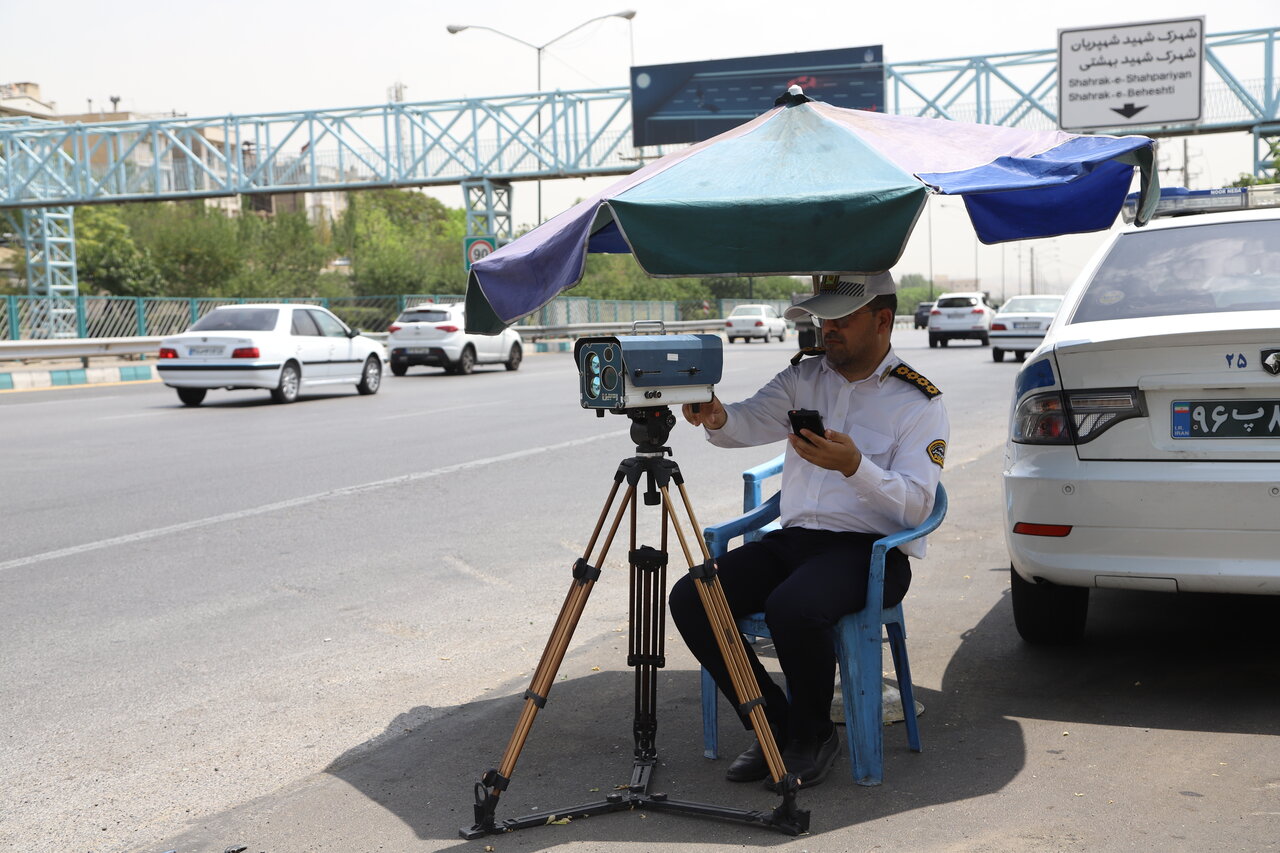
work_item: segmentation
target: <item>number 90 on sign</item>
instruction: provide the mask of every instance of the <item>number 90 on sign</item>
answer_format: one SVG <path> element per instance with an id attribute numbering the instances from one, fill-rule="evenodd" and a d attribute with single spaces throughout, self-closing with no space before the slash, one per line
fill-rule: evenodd
<path id="1" fill-rule="evenodd" d="M 464 254 L 466 270 L 469 270 L 472 264 L 482 259 L 495 250 L 496 246 L 496 238 L 492 236 L 474 236 L 464 238 Z"/>

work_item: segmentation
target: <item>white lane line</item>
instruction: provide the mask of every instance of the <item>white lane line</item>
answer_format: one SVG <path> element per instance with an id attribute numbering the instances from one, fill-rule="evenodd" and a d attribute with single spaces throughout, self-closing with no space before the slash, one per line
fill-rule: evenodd
<path id="1" fill-rule="evenodd" d="M 389 420 L 428 415 L 433 415 L 460 410 L 490 406 L 509 405 L 507 400 L 496 400 L 495 401 L 461 405 L 448 407 L 424 409 L 416 411 L 379 417 L 374 420 Z"/>
<path id="2" fill-rule="evenodd" d="M 496 456 L 478 459 L 433 469 L 304 496 L 261 506 L 133 533 L 19 558 L 0 563 L 0 571 L 23 567 L 42 562 L 125 544 L 149 540 L 172 534 L 312 504 L 327 499 L 354 495 L 442 476 L 476 468 L 513 461 L 542 453 L 567 449 L 606 439 L 615 439 L 629 435 L 629 430 L 620 430 L 542 447 L 530 448 Z"/>

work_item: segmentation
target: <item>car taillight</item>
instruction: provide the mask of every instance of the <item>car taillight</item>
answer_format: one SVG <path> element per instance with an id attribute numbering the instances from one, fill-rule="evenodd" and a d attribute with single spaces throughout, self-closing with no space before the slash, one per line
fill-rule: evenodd
<path id="1" fill-rule="evenodd" d="M 993 331 L 1000 331 L 1007 330 L 1006 324 L 1002 323 L 996 322 L 992 324 L 991 329 Z"/>
<path id="2" fill-rule="evenodd" d="M 176 349 L 167 347 L 160 348 L 158 357 L 161 359 L 172 358 L 177 358 L 178 356 Z"/>
<path id="3" fill-rule="evenodd" d="M 397 324 L 393 324 L 388 327 L 387 332 L 390 333 L 394 333 L 398 331 L 403 327 Z"/>
<path id="4" fill-rule="evenodd" d="M 971 313 L 976 314 L 981 314 L 985 313 L 985 309 L 981 307 L 977 307 L 972 309 Z"/>
<path id="5" fill-rule="evenodd" d="M 232 354 L 232 358 L 251 358 L 255 359 L 260 357 L 260 352 L 258 347 L 241 347 L 233 350 Z"/>
<path id="6" fill-rule="evenodd" d="M 1078 443 L 1083 443 L 1091 440 L 1121 421 L 1144 415 L 1137 389 L 1110 389 L 1101 391 L 1079 391 L 1067 392 L 1068 404 Z"/>
<path id="7" fill-rule="evenodd" d="M 449 324 L 445 324 L 441 325 L 437 325 L 436 328 L 440 331 L 449 333 L 453 333 L 459 331 L 459 327 L 455 325 Z"/>
<path id="8" fill-rule="evenodd" d="M 1122 420 L 1146 416 L 1136 388 L 1061 392 L 1056 391 L 1028 396 L 1019 403 L 1014 414 L 1011 438 L 1014 442 L 1028 444 L 1082 444 L 1091 441 Z"/>
<path id="9" fill-rule="evenodd" d="M 725 326 L 728 328 L 732 328 L 733 324 L 732 321 L 726 321 Z"/>
<path id="10" fill-rule="evenodd" d="M 1011 439 L 1015 442 L 1026 444 L 1071 444 L 1071 438 L 1067 423 L 1065 408 L 1060 393 L 1055 391 L 1029 396 L 1022 400 L 1018 405 L 1013 418 Z"/>
<path id="11" fill-rule="evenodd" d="M 765 325 L 762 320 L 757 320 L 754 324 L 755 327 L 762 327 Z"/>
<path id="12" fill-rule="evenodd" d="M 940 309 L 936 308 L 932 308 L 929 313 L 932 315 L 939 315 L 942 313 Z"/>
<path id="13" fill-rule="evenodd" d="M 1017 522 L 1013 528 L 1013 532 L 1019 534 L 1052 537 L 1066 537 L 1072 530 L 1072 525 L 1039 524 L 1023 522 Z"/>

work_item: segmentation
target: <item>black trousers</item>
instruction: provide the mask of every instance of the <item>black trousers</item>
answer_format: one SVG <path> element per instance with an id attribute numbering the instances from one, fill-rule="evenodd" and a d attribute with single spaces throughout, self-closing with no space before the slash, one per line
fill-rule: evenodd
<path id="1" fill-rule="evenodd" d="M 766 715 L 784 743 L 803 738 L 825 737 L 829 732 L 836 663 L 835 626 L 840 618 L 865 607 L 871 548 L 880 535 L 791 528 L 785 528 L 731 551 L 716 561 L 718 572 L 731 611 L 736 619 L 763 610 L 790 695 L 774 682 L 748 643 L 746 651 L 766 702 Z M 699 581 L 686 574 L 673 586 L 670 595 L 670 614 L 688 647 L 715 680 L 721 691 L 736 708 L 737 698 L 695 587 Z M 912 577 L 908 558 L 895 547 L 885 557 L 884 606 L 894 605 L 904 598 Z M 750 729 L 749 718 L 743 717 L 743 725 Z"/>

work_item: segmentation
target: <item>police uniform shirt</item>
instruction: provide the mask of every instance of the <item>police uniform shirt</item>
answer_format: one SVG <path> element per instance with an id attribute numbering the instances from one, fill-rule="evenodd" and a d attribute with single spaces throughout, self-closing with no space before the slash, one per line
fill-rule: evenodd
<path id="1" fill-rule="evenodd" d="M 782 475 L 781 525 L 825 530 L 887 534 L 919 525 L 931 511 L 949 437 L 949 421 L 937 388 L 900 361 L 891 349 L 875 371 L 866 378 L 852 383 L 828 365 L 826 358 L 812 358 L 785 369 L 749 399 L 725 406 L 728 422 L 720 430 L 705 430 L 709 441 L 719 447 L 756 446 L 782 440 L 792 431 L 788 415 L 791 409 L 812 409 L 821 413 L 825 428 L 848 434 L 864 456 L 857 471 L 847 479 L 841 472 L 818 467 L 800 457 L 788 443 Z M 911 557 L 923 557 L 927 548 L 924 537 L 899 547 Z"/>

